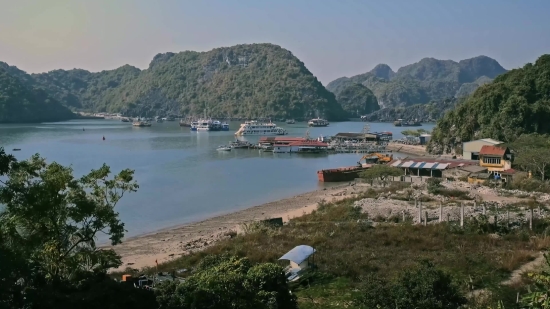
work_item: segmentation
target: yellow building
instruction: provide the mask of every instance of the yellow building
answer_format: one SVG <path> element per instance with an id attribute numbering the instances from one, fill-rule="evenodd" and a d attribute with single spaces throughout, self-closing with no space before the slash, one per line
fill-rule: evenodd
<path id="1" fill-rule="evenodd" d="M 499 176 L 501 172 L 511 169 L 512 160 L 512 156 L 509 149 L 506 147 L 502 147 L 485 145 L 481 149 L 479 153 L 479 165 L 488 169 L 489 172 Z"/>

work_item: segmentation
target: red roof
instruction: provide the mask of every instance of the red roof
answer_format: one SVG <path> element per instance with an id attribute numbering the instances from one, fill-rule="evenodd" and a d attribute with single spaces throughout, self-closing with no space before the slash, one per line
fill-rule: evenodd
<path id="1" fill-rule="evenodd" d="M 324 147 L 328 147 L 328 144 L 326 143 L 321 142 L 313 140 L 314 141 L 298 141 L 288 144 L 288 146 L 311 146 Z"/>
<path id="2" fill-rule="evenodd" d="M 481 155 L 494 155 L 503 156 L 506 152 L 506 148 L 502 148 L 497 146 L 484 145 L 481 149 L 479 153 Z"/>
<path id="3" fill-rule="evenodd" d="M 515 174 L 517 171 L 513 169 L 509 169 L 502 171 L 501 174 Z"/>

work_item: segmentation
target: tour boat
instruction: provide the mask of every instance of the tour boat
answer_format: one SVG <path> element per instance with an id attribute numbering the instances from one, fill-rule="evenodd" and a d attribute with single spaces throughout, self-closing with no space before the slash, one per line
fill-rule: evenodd
<path id="1" fill-rule="evenodd" d="M 288 134 L 287 131 L 280 127 L 276 126 L 276 124 L 271 122 L 267 123 L 259 123 L 256 121 L 246 121 L 239 129 L 234 135 L 283 135 Z"/>

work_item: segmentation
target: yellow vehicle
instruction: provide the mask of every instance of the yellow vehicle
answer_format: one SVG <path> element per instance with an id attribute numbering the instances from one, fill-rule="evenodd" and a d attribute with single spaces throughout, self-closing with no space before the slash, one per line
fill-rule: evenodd
<path id="1" fill-rule="evenodd" d="M 365 161 L 365 163 L 371 163 L 385 164 L 391 162 L 393 159 L 393 154 L 391 155 L 377 153 L 373 153 L 371 154 L 367 154 L 362 157 L 359 161 L 360 165 L 362 161 Z"/>

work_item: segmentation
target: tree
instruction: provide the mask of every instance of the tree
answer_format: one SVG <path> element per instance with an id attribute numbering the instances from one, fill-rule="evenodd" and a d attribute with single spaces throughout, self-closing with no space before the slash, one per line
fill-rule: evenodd
<path id="1" fill-rule="evenodd" d="M 5 180 L 0 180 L 0 204 L 5 207 L 0 213 L 0 232 L 4 245 L 17 253 L 31 264 L 39 266 L 39 270 L 47 280 L 66 280 L 82 272 L 104 272 L 111 267 L 118 267 L 121 263 L 120 258 L 114 251 L 96 248 L 97 233 L 107 234 L 112 245 L 119 244 L 124 235 L 124 224 L 120 221 L 114 208 L 125 193 L 137 191 L 138 186 L 133 179 L 133 170 L 124 170 L 110 179 L 110 168 L 106 165 L 78 179 L 74 178 L 71 168 L 55 163 L 48 164 L 39 155 L 35 155 L 28 160 L 19 162 L 0 149 L 0 175 L 4 175 Z"/>
<path id="2" fill-rule="evenodd" d="M 457 308 L 466 303 L 465 297 L 460 294 L 458 288 L 453 284 L 451 276 L 436 268 L 432 262 L 424 261 L 416 269 L 404 272 L 400 277 L 396 284 L 392 289 L 393 293 L 395 308 L 412 308 L 435 309 L 450 309 Z"/>
<path id="3" fill-rule="evenodd" d="M 523 134 L 509 145 L 509 148 L 513 150 L 515 156 L 514 160 L 514 164 L 525 170 L 530 171 L 539 175 L 544 182 L 547 170 L 550 168 L 550 137 L 546 135 L 535 134 Z"/>
<path id="4" fill-rule="evenodd" d="M 157 290 L 157 300 L 161 308 L 173 309 L 224 308 L 246 309 L 297 308 L 296 297 L 290 293 L 283 270 L 280 266 L 270 263 L 252 265 L 248 259 L 225 255 L 219 256 L 208 256 L 198 266 L 195 273 L 180 284 L 172 283 L 162 284 Z"/>
<path id="5" fill-rule="evenodd" d="M 388 165 L 375 165 L 360 173 L 360 177 L 369 181 L 372 185 L 374 180 L 379 179 L 381 183 L 385 186 L 388 182 L 390 177 L 395 176 L 399 176 L 403 175 L 403 171 L 398 168 L 393 167 Z"/>

